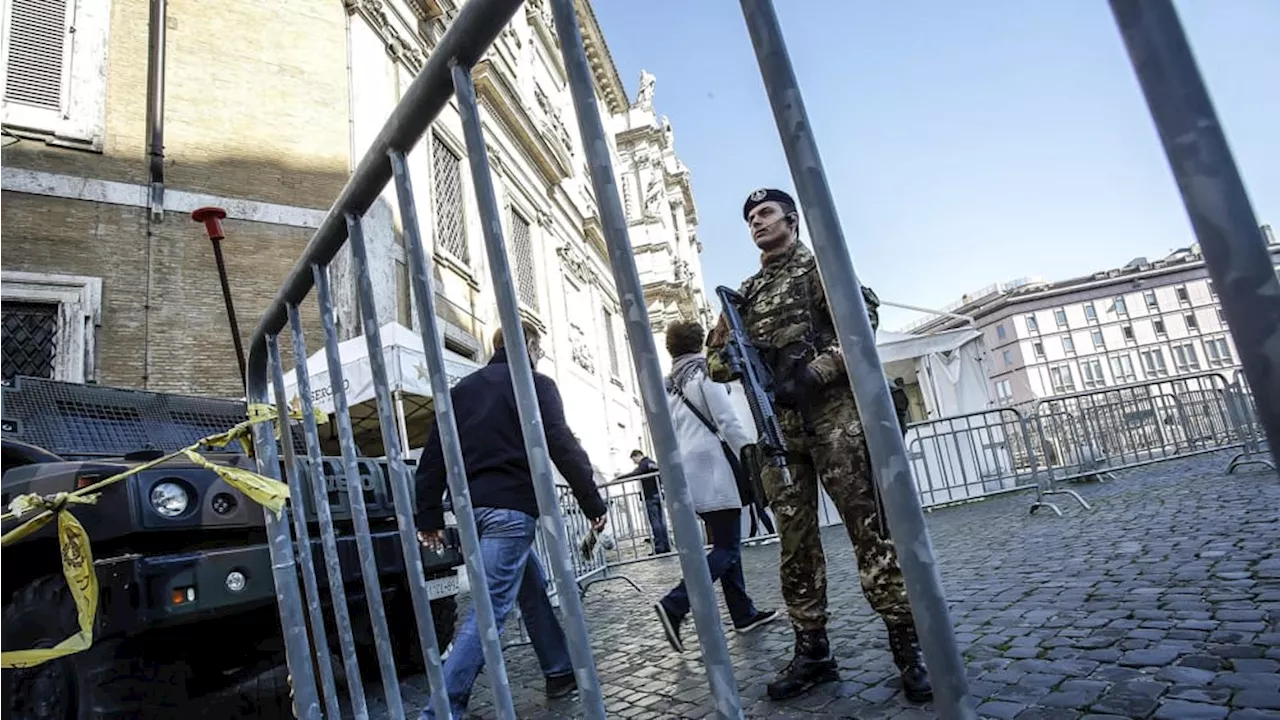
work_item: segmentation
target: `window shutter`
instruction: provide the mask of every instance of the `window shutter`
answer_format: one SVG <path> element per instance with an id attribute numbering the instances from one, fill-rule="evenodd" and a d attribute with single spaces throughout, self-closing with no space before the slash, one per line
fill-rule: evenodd
<path id="1" fill-rule="evenodd" d="M 68 27 L 70 0 L 11 0 L 5 30 L 4 122 L 36 130 L 55 131 L 63 111 L 70 41 Z"/>

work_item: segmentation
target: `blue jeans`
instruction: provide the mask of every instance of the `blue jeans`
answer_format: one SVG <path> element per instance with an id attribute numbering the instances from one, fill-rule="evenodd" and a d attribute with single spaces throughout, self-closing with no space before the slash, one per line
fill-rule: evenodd
<path id="1" fill-rule="evenodd" d="M 653 545 L 655 554 L 670 552 L 670 541 L 663 511 L 661 493 L 655 493 L 645 498 L 645 506 L 646 514 L 652 530 Z"/>
<path id="2" fill-rule="evenodd" d="M 741 627 L 749 623 L 758 611 L 747 594 L 741 559 L 741 510 L 720 510 L 700 514 L 712 535 L 712 548 L 706 557 L 713 582 L 719 580 L 728 611 L 735 626 Z M 685 582 L 681 582 L 660 601 L 664 608 L 675 618 L 682 618 L 691 610 Z"/>
<path id="3" fill-rule="evenodd" d="M 519 511 L 499 508 L 475 508 L 475 517 L 480 537 L 480 549 L 499 635 L 509 613 L 518 604 L 524 623 L 543 673 L 547 678 L 571 674 L 573 669 L 564 634 L 546 594 L 547 581 L 533 549 L 537 519 Z M 451 709 L 455 717 L 463 717 L 475 682 L 484 664 L 481 640 L 473 606 L 458 632 L 443 669 Z M 421 714 L 422 720 L 431 720 L 434 715 L 429 705 Z"/>

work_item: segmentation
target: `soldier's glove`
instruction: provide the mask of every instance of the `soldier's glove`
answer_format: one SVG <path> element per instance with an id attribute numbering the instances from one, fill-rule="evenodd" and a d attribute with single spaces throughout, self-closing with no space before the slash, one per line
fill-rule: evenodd
<path id="1" fill-rule="evenodd" d="M 786 377 L 779 383 L 775 394 L 777 402 L 784 406 L 792 408 L 801 408 L 809 405 L 812 399 L 816 398 L 817 393 L 822 384 L 821 379 L 815 371 L 806 365 Z"/>
<path id="2" fill-rule="evenodd" d="M 763 461 L 762 454 L 756 445 L 752 444 L 744 446 L 740 454 L 740 461 L 748 483 L 750 497 L 741 497 L 745 505 L 760 503 L 764 500 L 762 469 Z M 744 488 L 739 487 L 740 494 Z"/>

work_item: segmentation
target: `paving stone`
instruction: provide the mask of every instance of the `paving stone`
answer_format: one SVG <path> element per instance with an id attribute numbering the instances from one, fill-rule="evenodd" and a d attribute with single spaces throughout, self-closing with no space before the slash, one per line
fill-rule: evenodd
<path id="1" fill-rule="evenodd" d="M 1229 712 L 1228 708 L 1220 706 L 1198 703 L 1187 702 L 1180 700 L 1170 700 L 1161 703 L 1154 716 L 1158 720 L 1216 720 L 1227 717 Z"/>
<path id="2" fill-rule="evenodd" d="M 1133 650 L 1125 653 L 1118 661 L 1122 666 L 1137 667 L 1162 667 L 1170 664 L 1178 657 L 1179 653 L 1177 649 L 1162 647 L 1140 650 Z"/>
<path id="3" fill-rule="evenodd" d="M 1226 705 L 1233 692 L 1230 688 L 1222 687 L 1211 687 L 1180 685 L 1175 685 L 1166 692 L 1165 697 L 1171 699 L 1178 699 L 1193 702 Z"/>
<path id="4" fill-rule="evenodd" d="M 1237 707 L 1276 710 L 1280 710 L 1280 692 L 1268 690 L 1248 689 L 1236 693 L 1232 700 L 1232 705 Z"/>
<path id="5" fill-rule="evenodd" d="M 1215 672 L 1194 667 L 1179 665 L 1163 667 L 1155 676 L 1159 680 L 1180 684 L 1197 685 L 1207 685 L 1217 676 Z"/>
<path id="6" fill-rule="evenodd" d="M 1086 692 L 1078 691 L 1056 691 L 1036 700 L 1040 705 L 1058 708 L 1086 708 L 1098 697 L 1098 692 Z"/>
<path id="7" fill-rule="evenodd" d="M 1158 683 L 1137 680 L 1121 682 L 1105 693 L 1092 705 L 1092 709 L 1103 712 L 1119 714 L 1132 718 L 1145 717 L 1157 707 L 1157 699 L 1166 687 Z"/>
<path id="8" fill-rule="evenodd" d="M 1019 703 L 1000 701 L 989 701 L 980 705 L 976 710 L 980 716 L 1003 719 L 1011 719 L 1015 718 L 1027 709 L 1027 705 Z"/>
<path id="9" fill-rule="evenodd" d="M 1280 691 L 1280 675 L 1264 673 L 1221 673 L 1214 678 L 1213 685 L 1242 690 L 1273 690 Z"/>
<path id="10" fill-rule="evenodd" d="M 1074 711 L 1060 708 L 1044 707 L 1031 707 L 1018 715 L 1016 720 L 1075 720 L 1079 714 Z"/>
<path id="11" fill-rule="evenodd" d="M 1245 659 L 1234 659 L 1231 661 L 1232 669 L 1237 672 L 1246 673 L 1275 673 L 1280 672 L 1280 661 L 1269 659 Z"/>

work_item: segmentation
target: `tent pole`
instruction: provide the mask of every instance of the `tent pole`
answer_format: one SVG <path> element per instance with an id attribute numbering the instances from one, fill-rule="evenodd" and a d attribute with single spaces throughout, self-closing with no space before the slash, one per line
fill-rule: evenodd
<path id="1" fill-rule="evenodd" d="M 395 410 L 399 433 L 401 438 L 401 445 L 403 457 L 407 460 L 410 456 L 410 449 L 409 442 L 403 397 L 403 391 L 400 389 L 396 389 L 393 394 L 394 398 Z"/>

